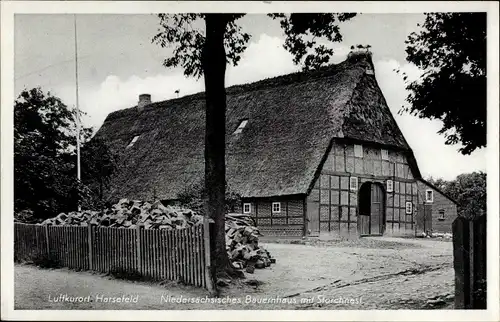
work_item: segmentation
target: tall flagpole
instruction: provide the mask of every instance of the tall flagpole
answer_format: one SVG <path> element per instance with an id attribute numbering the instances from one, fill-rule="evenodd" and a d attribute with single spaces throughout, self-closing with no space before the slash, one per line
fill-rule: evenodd
<path id="1" fill-rule="evenodd" d="M 76 14 L 74 14 L 74 29 L 75 63 L 76 96 L 76 128 L 77 134 L 76 134 L 77 166 L 77 177 L 79 183 L 81 179 L 80 156 L 80 122 L 79 107 L 78 74 L 78 62 L 77 39 L 77 33 Z M 81 211 L 80 199 L 78 201 L 78 211 Z"/>

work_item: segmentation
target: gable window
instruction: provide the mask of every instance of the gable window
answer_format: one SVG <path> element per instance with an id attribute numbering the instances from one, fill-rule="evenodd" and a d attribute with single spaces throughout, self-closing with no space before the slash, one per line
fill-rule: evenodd
<path id="1" fill-rule="evenodd" d="M 356 191 L 358 188 L 358 178 L 356 177 L 350 177 L 350 190 L 352 191 Z"/>
<path id="2" fill-rule="evenodd" d="M 139 136 L 135 136 L 132 140 L 127 147 L 128 148 L 132 147 L 137 140 L 138 140 Z"/>
<path id="3" fill-rule="evenodd" d="M 425 201 L 428 203 L 432 203 L 433 201 L 433 190 L 428 189 L 427 191 L 426 189 L 425 197 Z"/>
<path id="4" fill-rule="evenodd" d="M 238 134 L 242 132 L 246 125 L 247 125 L 248 121 L 246 118 L 244 121 L 243 119 L 237 128 L 234 132 L 233 134 Z"/>
<path id="5" fill-rule="evenodd" d="M 281 203 L 279 202 L 273 202 L 272 205 L 272 213 L 280 213 L 281 211 Z"/>
<path id="6" fill-rule="evenodd" d="M 388 150 L 384 149 L 381 149 L 381 156 L 382 160 L 389 160 Z"/>
<path id="7" fill-rule="evenodd" d="M 250 213 L 251 211 L 251 204 L 249 203 L 244 203 L 243 206 L 243 213 Z"/>
<path id="8" fill-rule="evenodd" d="M 354 145 L 354 156 L 357 157 L 363 157 L 363 149 L 362 145 Z"/>
<path id="9" fill-rule="evenodd" d="M 389 180 L 391 179 L 387 180 L 386 185 L 386 191 L 389 192 L 393 192 L 394 185 L 393 180 Z"/>
<path id="10" fill-rule="evenodd" d="M 413 205 L 411 201 L 407 201 L 405 205 L 405 213 L 408 214 L 412 214 L 413 210 Z"/>
<path id="11" fill-rule="evenodd" d="M 440 221 L 444 221 L 445 219 L 445 211 L 444 209 L 440 209 L 439 211 L 439 215 L 438 220 Z"/>

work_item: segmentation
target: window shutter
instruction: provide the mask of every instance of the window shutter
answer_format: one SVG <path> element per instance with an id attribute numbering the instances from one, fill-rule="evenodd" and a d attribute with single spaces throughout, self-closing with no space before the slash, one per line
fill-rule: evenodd
<path id="1" fill-rule="evenodd" d="M 405 206 L 406 212 L 406 214 L 412 214 L 413 210 L 412 207 L 413 209 L 413 205 L 411 201 L 407 201 Z"/>
<path id="2" fill-rule="evenodd" d="M 353 191 L 357 191 L 358 189 L 358 178 L 356 177 L 350 177 L 350 190 Z"/>
<path id="3" fill-rule="evenodd" d="M 381 159 L 384 160 L 389 160 L 388 152 L 389 151 L 385 149 L 381 149 Z"/>
<path id="4" fill-rule="evenodd" d="M 386 185 L 386 191 L 389 192 L 393 192 L 394 185 L 393 180 L 389 180 L 391 179 L 387 180 Z"/>
<path id="5" fill-rule="evenodd" d="M 363 149 L 362 145 L 354 145 L 354 156 L 357 157 L 363 157 Z"/>
<path id="6" fill-rule="evenodd" d="M 425 201 L 428 203 L 432 203 L 433 201 L 433 190 L 428 189 L 427 191 L 426 189 L 425 197 Z"/>

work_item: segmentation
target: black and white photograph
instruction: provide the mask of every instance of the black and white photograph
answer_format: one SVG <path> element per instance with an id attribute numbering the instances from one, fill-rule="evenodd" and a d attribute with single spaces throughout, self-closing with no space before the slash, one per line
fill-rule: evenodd
<path id="1" fill-rule="evenodd" d="M 465 320 L 495 321 L 499 319 L 498 122 L 498 2 L 338 2 L 222 1 L 88 2 L 2 1 L 2 106 L 1 111 L 2 217 L 2 319 L 209 320 Z"/>

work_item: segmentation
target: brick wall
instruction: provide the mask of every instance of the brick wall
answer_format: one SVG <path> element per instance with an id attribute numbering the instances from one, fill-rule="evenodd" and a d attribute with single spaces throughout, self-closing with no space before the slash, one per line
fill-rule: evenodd
<path id="1" fill-rule="evenodd" d="M 242 209 L 246 203 L 250 203 L 250 214 L 254 219 L 259 230 L 264 236 L 302 237 L 304 229 L 304 202 L 303 198 L 293 197 L 288 198 L 284 197 L 277 198 L 265 198 L 243 199 L 242 202 Z M 280 213 L 272 213 L 272 202 L 280 202 L 281 208 Z"/>
<path id="2" fill-rule="evenodd" d="M 456 204 L 441 193 L 435 189 L 429 186 L 423 182 L 419 181 L 418 184 L 420 194 L 422 202 L 425 202 L 425 196 L 426 190 L 433 190 L 433 201 L 434 202 L 430 203 L 432 210 L 432 232 L 448 233 L 452 233 L 452 224 L 453 220 L 457 217 L 457 209 Z M 440 212 L 444 210 L 444 219 Z"/>

